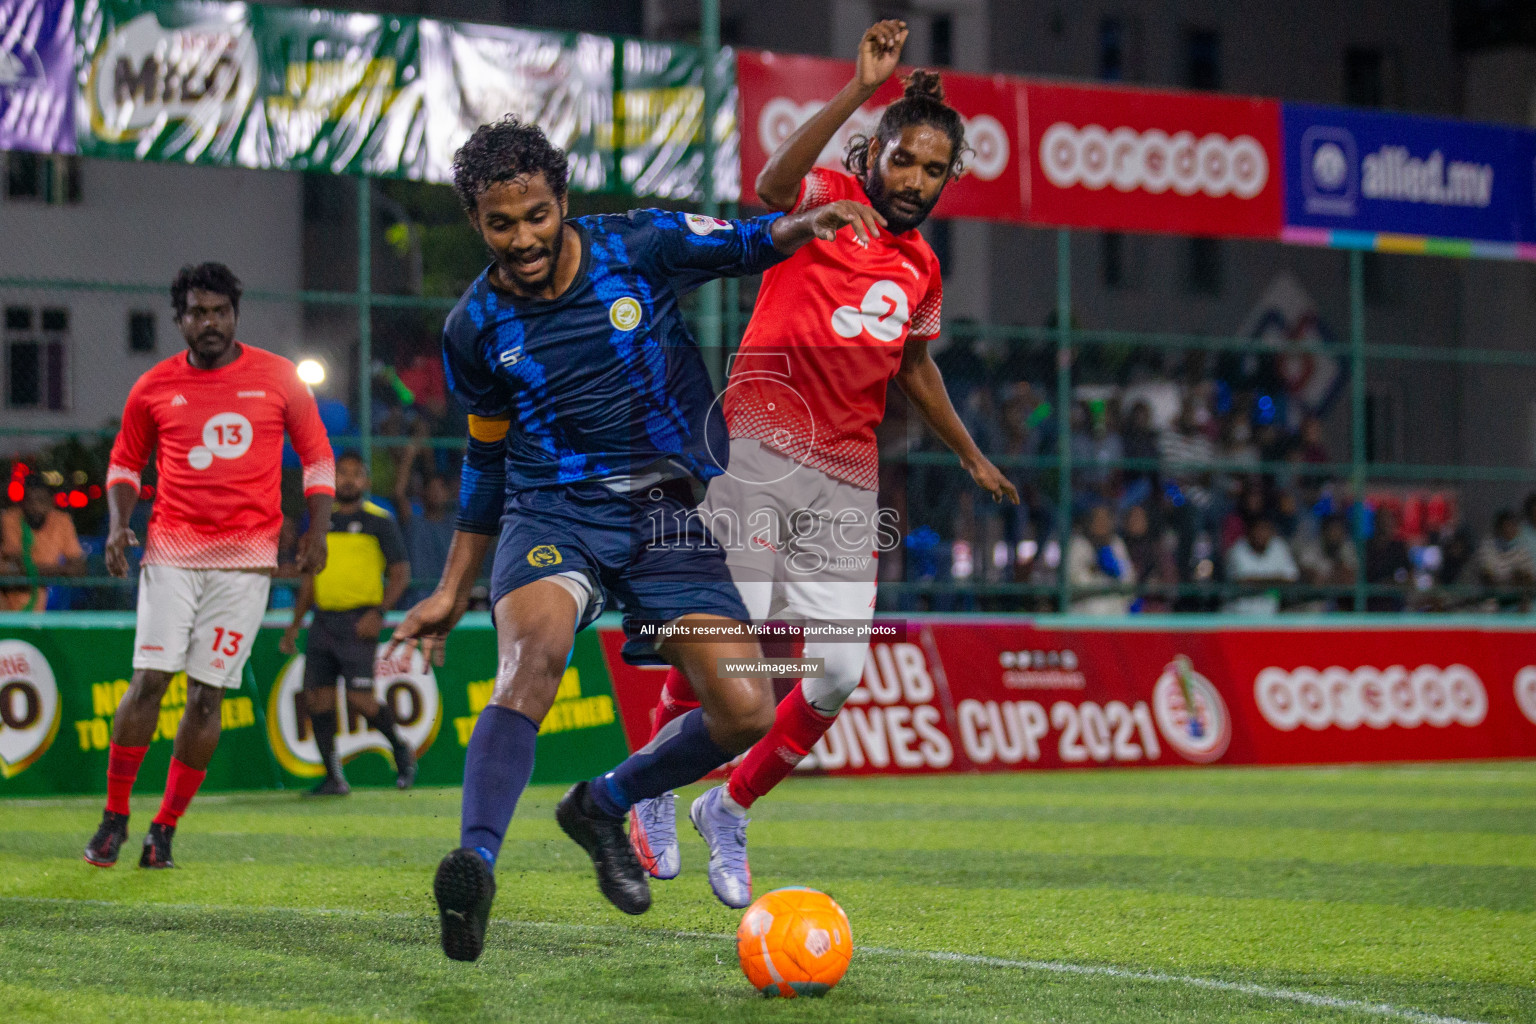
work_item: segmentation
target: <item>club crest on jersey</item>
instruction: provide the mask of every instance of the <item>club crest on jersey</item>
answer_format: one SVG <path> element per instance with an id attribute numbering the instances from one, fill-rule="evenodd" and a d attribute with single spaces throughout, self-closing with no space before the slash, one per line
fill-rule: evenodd
<path id="1" fill-rule="evenodd" d="M 618 331 L 630 331 L 639 325 L 642 317 L 642 309 L 639 302 L 632 297 L 626 296 L 618 299 L 610 306 L 609 313 L 610 322 Z"/>
<path id="2" fill-rule="evenodd" d="M 530 565 L 540 568 L 561 564 L 564 559 L 556 546 L 547 544 L 535 547 L 528 553 L 527 560 Z"/>
<path id="3" fill-rule="evenodd" d="M 683 216 L 689 230 L 696 235 L 705 236 L 719 230 L 732 230 L 733 225 L 728 221 L 708 216 L 690 213 Z"/>

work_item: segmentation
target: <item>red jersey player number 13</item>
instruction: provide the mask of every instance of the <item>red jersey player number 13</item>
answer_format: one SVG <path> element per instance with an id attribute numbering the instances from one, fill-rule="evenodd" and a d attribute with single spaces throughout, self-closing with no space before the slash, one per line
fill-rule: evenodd
<path id="1" fill-rule="evenodd" d="M 220 735 L 222 693 L 239 685 L 265 610 L 281 525 L 281 461 L 285 434 L 301 458 L 311 529 L 301 542 L 300 567 L 322 568 L 334 486 L 334 458 L 313 397 L 288 359 L 234 340 L 241 286 L 234 274 L 220 263 L 183 268 L 170 290 L 177 323 L 189 348 L 151 367 L 131 388 L 106 476 L 110 517 L 106 558 L 110 573 L 127 576 L 127 551 L 139 541 L 128 524 L 141 490 L 140 475 L 153 454 L 158 478 L 140 569 L 132 681 L 115 714 L 108 766 L 108 799 L 101 824 L 84 851 L 87 862 L 111 867 L 127 834 L 130 791 L 157 724 L 159 705 L 174 673 L 187 674 L 187 702 L 176 734 L 164 800 L 145 838 L 140 867 L 172 867 L 171 840 L 178 823 L 202 781 Z"/>

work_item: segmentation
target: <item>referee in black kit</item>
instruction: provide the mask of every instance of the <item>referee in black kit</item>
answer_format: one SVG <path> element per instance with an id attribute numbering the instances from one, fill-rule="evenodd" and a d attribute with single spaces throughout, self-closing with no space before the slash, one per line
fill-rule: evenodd
<path id="1" fill-rule="evenodd" d="M 304 684 L 311 723 L 327 777 L 309 792 L 313 795 L 346 795 L 351 791 L 335 749 L 337 728 L 336 680 L 344 681 L 349 712 L 360 715 L 389 741 L 394 753 L 398 789 L 410 788 L 416 773 L 415 755 L 400 733 L 391 708 L 378 700 L 374 692 L 374 662 L 385 609 L 394 606 L 409 585 L 411 570 L 402 536 L 393 515 L 363 498 L 369 486 L 369 471 L 358 454 L 346 453 L 336 461 L 336 495 L 327 540 L 329 555 L 324 570 L 304 577 L 294 609 L 294 617 L 279 646 L 284 653 L 293 654 L 305 613 L 315 608 L 307 644 Z"/>

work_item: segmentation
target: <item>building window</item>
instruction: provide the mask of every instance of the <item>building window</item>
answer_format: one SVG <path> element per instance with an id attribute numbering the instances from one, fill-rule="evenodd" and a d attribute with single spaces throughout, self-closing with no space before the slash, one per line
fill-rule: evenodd
<path id="1" fill-rule="evenodd" d="M 952 233 L 950 221 L 929 219 L 922 225 L 921 233 L 939 261 L 941 276 L 947 278 L 950 267 L 950 260 L 952 249 Z"/>
<path id="2" fill-rule="evenodd" d="M 38 200 L 57 205 L 78 203 L 81 197 L 79 157 L 70 156 L 51 156 L 20 152 L 4 154 L 5 172 L 5 197 L 12 200 Z"/>
<path id="3" fill-rule="evenodd" d="M 1098 79 L 1105 81 L 1121 81 L 1125 79 L 1125 36 L 1123 23 L 1117 18 L 1103 18 L 1099 26 Z"/>
<path id="4" fill-rule="evenodd" d="M 69 315 L 66 309 L 44 308 L 38 316 L 29 307 L 6 307 L 4 319 L 5 391 L 7 408 L 58 411 L 68 409 L 68 349 Z"/>
<path id="5" fill-rule="evenodd" d="M 156 316 L 153 312 L 135 311 L 129 313 L 128 324 L 128 348 L 131 353 L 151 353 L 155 351 L 156 343 Z"/>
<path id="6" fill-rule="evenodd" d="M 1381 49 L 1352 47 L 1345 52 L 1344 87 L 1344 102 L 1349 105 L 1363 107 L 1381 107 L 1387 105 L 1386 86 L 1386 63 Z"/>
<path id="7" fill-rule="evenodd" d="M 936 14 L 930 20 L 930 63 L 940 66 L 952 66 L 954 62 L 953 55 L 953 17 L 948 14 Z"/>
<path id="8" fill-rule="evenodd" d="M 1142 248 L 1139 237 L 1116 232 L 1105 232 L 1100 237 L 1100 260 L 1101 282 L 1108 291 L 1130 291 L 1141 285 Z"/>
<path id="9" fill-rule="evenodd" d="M 1198 237 L 1186 239 L 1185 289 L 1189 294 L 1213 296 L 1220 295 L 1222 288 L 1222 251 L 1220 239 Z"/>
<path id="10" fill-rule="evenodd" d="M 1407 269 L 1402 259 L 1388 254 L 1365 251 L 1362 255 L 1362 281 L 1364 300 L 1372 306 L 1392 306 L 1404 301 L 1406 290 L 1402 273 Z"/>
<path id="11" fill-rule="evenodd" d="M 1220 51 L 1220 32 L 1210 29 L 1191 29 L 1186 33 L 1185 46 L 1185 85 L 1192 90 L 1218 91 L 1222 86 Z"/>

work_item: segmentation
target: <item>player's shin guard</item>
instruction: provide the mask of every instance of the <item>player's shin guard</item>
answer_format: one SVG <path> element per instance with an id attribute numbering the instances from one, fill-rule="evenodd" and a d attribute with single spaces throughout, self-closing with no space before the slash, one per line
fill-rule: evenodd
<path id="1" fill-rule="evenodd" d="M 170 763 L 165 792 L 159 811 L 152 821 L 156 824 L 174 828 L 196 794 L 207 774 L 206 770 L 193 769 L 174 756 Z"/>
<path id="2" fill-rule="evenodd" d="M 719 747 L 709 735 L 702 709 L 694 709 L 665 726 L 653 740 L 610 772 L 592 781 L 590 791 L 593 801 L 604 813 L 621 818 L 632 804 L 640 800 L 655 797 L 681 786 L 695 782 L 731 759 L 732 754 Z"/>
<path id="3" fill-rule="evenodd" d="M 650 740 L 654 740 L 663 728 L 672 721 L 701 706 L 686 676 L 678 669 L 674 667 L 669 669 L 661 691 L 657 707 L 654 712 Z"/>
<path id="4" fill-rule="evenodd" d="M 787 777 L 831 726 L 836 717 L 823 717 L 807 702 L 801 687 L 797 685 L 779 704 L 770 731 L 750 749 L 731 773 L 727 786 L 730 799 L 744 809 Z"/>
<path id="5" fill-rule="evenodd" d="M 109 757 L 107 771 L 107 797 L 105 810 L 125 816 L 129 814 L 130 794 L 149 746 L 134 747 L 122 746 L 112 741 L 109 746 Z"/>
<path id="6" fill-rule="evenodd" d="M 479 715 L 466 752 L 461 821 L 461 847 L 488 851 L 492 859 L 498 854 L 518 801 L 532 774 L 538 725 L 522 713 L 492 703 Z"/>

